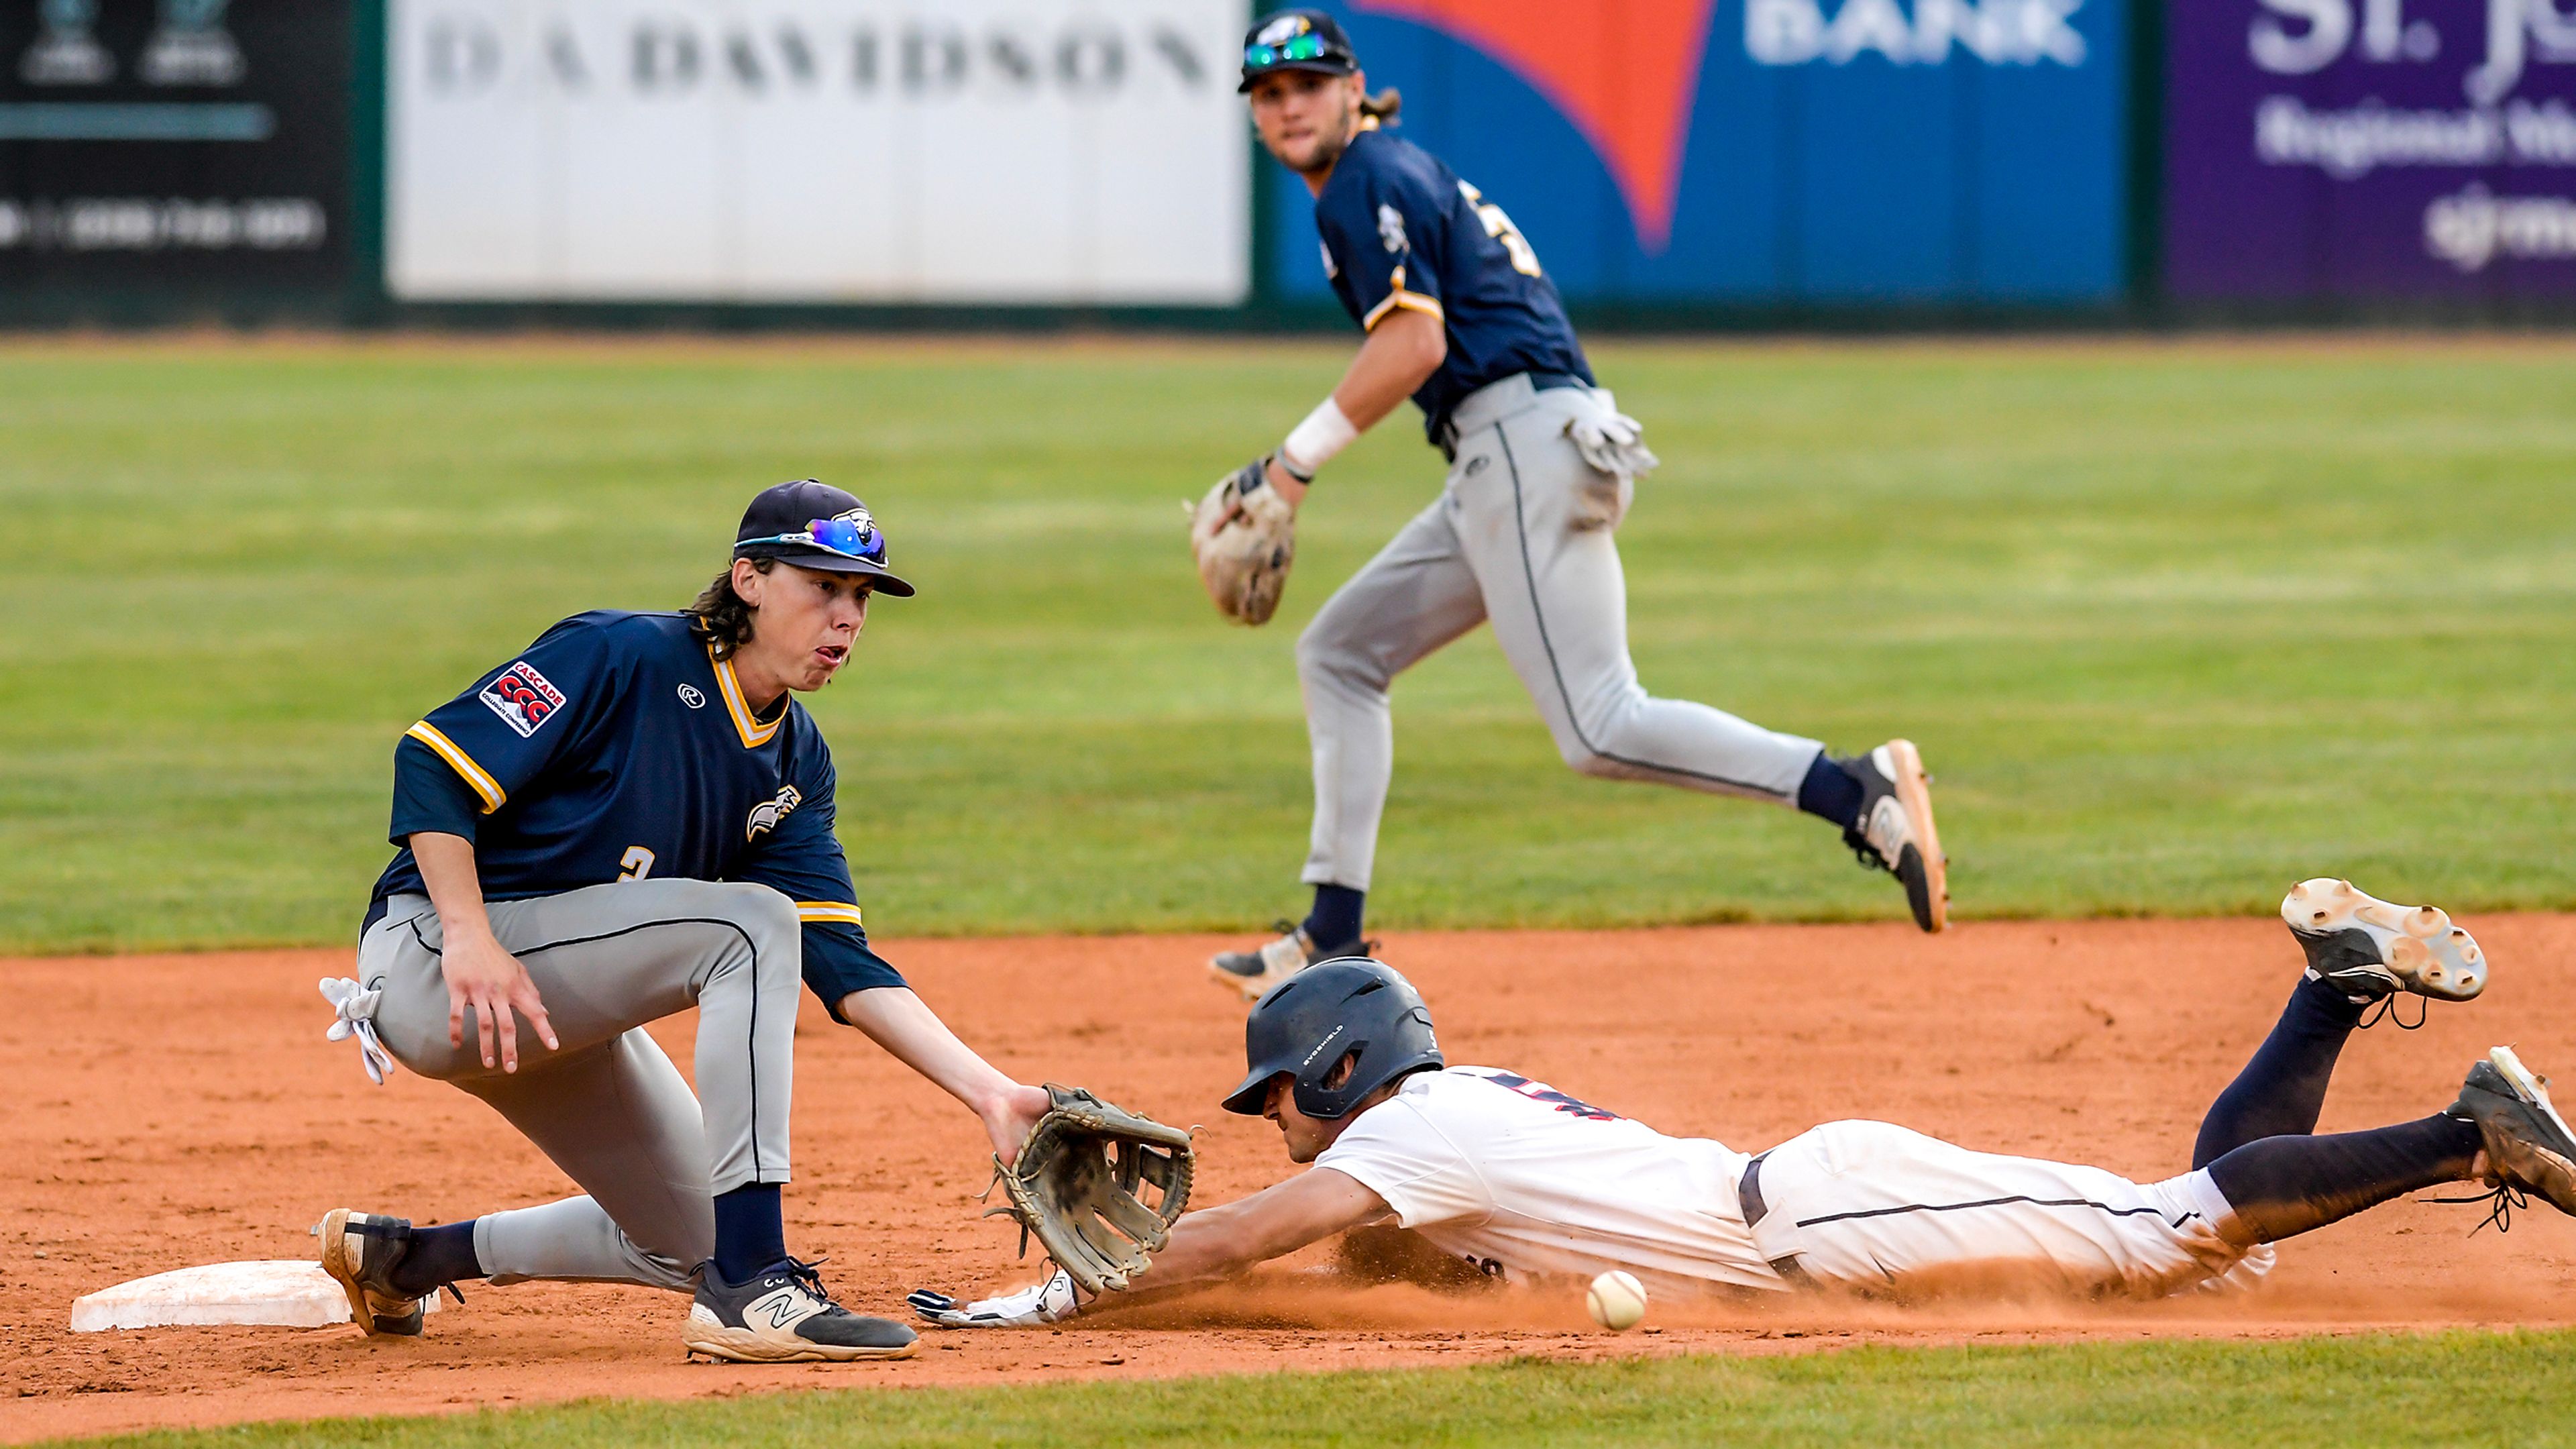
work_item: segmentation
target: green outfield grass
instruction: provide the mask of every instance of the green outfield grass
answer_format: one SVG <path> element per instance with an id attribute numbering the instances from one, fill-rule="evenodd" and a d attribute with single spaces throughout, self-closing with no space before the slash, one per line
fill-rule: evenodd
<path id="1" fill-rule="evenodd" d="M 390 747 L 405 725 L 568 611 L 677 606 L 714 572 L 752 488 L 810 472 L 863 493 L 924 595 L 878 609 L 854 674 L 813 701 L 841 764 L 843 833 L 879 934 L 1257 926 L 1298 906 L 1309 792 L 1292 641 L 1322 598 L 1438 486 L 1409 410 L 1335 466 L 1312 505 L 1283 616 L 1257 633 L 1222 625 L 1189 570 L 1177 501 L 1279 435 L 1336 377 L 1346 346 L 401 347 L 126 347 L 27 340 L 0 349 L 0 557 L 18 603 L 0 663 L 0 951 L 344 942 L 381 860 Z M 2576 348 L 2309 344 L 1601 346 L 1600 370 L 1665 459 L 1624 530 L 1635 650 L 1646 684 L 1850 748 L 1910 733 L 1936 768 L 1962 916 L 2264 910 L 2290 880 L 2326 871 L 2457 909 L 2576 906 Z M 1379 927 L 1892 917 L 1897 891 L 1854 867 L 1826 829 L 1781 810 L 1572 776 L 1481 632 L 1398 685 L 1399 766 L 1372 912 Z"/>
<path id="2" fill-rule="evenodd" d="M 89 1441 L 177 1449 L 361 1444 L 403 1449 L 522 1444 L 557 1449 L 646 1444 L 981 1446 L 1733 1445 L 2562 1445 L 2576 1442 L 2576 1334 L 2531 1332 L 2253 1342 L 2216 1341 L 1934 1350 L 1865 1348 L 1781 1358 L 1696 1357 L 1583 1365 L 1525 1359 L 1476 1369 L 1317 1374 L 906 1392 L 791 1393 L 689 1404 L 595 1403 L 431 1419 L 342 1420 Z M 852 1376 L 881 1386 L 901 1371 L 859 1369 Z"/>

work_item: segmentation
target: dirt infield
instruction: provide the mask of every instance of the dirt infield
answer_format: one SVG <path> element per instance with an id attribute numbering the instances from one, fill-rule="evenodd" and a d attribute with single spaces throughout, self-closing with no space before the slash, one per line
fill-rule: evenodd
<path id="1" fill-rule="evenodd" d="M 1453 1362 L 1520 1354 L 1572 1357 L 1686 1349 L 1765 1352 L 1854 1342 L 2293 1332 L 2373 1326 L 2576 1322 L 2576 1225 L 2543 1210 L 2471 1238 L 2477 1209 L 2400 1203 L 2290 1245 L 2262 1293 L 2137 1307 L 2011 1304 L 1940 1310 L 1656 1303 L 1649 1336 L 1592 1332 L 1573 1293 L 1512 1292 L 1459 1299 L 1404 1287 L 1346 1291 L 1285 1271 L 1237 1293 L 1062 1331 L 936 1337 L 917 1361 L 868 1367 L 684 1366 L 675 1334 L 682 1302 L 643 1290 L 535 1285 L 474 1290 L 417 1342 L 367 1342 L 354 1330 L 199 1329 L 73 1336 L 65 1327 L 73 1297 L 133 1276 L 210 1260 L 302 1256 L 319 1213 L 344 1203 L 443 1220 L 565 1192 L 553 1168 L 459 1092 L 406 1076 L 372 1089 L 346 1044 L 326 1044 L 315 978 L 347 970 L 345 951 L 1 961 L 0 1074 L 13 1099 L 0 1128 L 14 1186 L 0 1201 L 0 1440 L 266 1418 L 441 1410 L 589 1396 L 704 1397 L 778 1387 L 871 1386 Z M 1662 1127 L 1756 1148 L 1833 1117 L 1881 1116 L 1982 1148 L 2094 1161 L 2145 1178 L 2180 1170 L 2203 1108 L 2261 1036 L 2295 976 L 2297 954 L 2275 922 L 1973 923 L 1937 940 L 1881 925 L 1397 936 L 1384 950 L 1426 990 L 1453 1061 L 1506 1065 Z M 1170 1120 L 1204 1123 L 1201 1201 L 1222 1201 L 1285 1171 L 1274 1130 L 1212 1105 L 1240 1074 L 1240 1009 L 1200 978 L 1209 939 L 1088 939 L 894 943 L 888 952 L 966 1037 L 1024 1076 L 1073 1081 Z M 1024 1280 L 1008 1228 L 976 1217 L 988 1169 L 976 1124 L 857 1036 L 809 1009 L 801 1035 L 790 1244 L 832 1258 L 826 1276 L 854 1308 L 892 1313 L 909 1287 L 990 1288 Z M 2491 1041 L 2514 1041 L 2542 1068 L 2576 1063 L 2576 917 L 2502 916 L 2471 920 L 2497 966 L 2486 1001 L 2435 1011 L 2425 1031 L 2372 1030 L 2348 1050 L 2323 1126 L 2331 1131 L 2418 1116 L 2446 1104 L 2464 1066 Z"/>

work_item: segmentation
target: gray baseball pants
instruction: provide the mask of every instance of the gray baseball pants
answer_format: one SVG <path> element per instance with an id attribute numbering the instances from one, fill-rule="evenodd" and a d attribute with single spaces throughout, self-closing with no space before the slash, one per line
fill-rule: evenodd
<path id="1" fill-rule="evenodd" d="M 397 896 L 359 946 L 360 984 L 384 992 L 373 1019 L 389 1053 L 415 1073 L 452 1083 L 498 1111 L 583 1189 L 583 1196 L 478 1218 L 473 1241 L 481 1263 L 497 1283 L 536 1279 L 611 1281 L 690 1292 L 695 1271 L 715 1250 L 713 1196 L 748 1184 L 788 1182 L 794 1028 L 801 989 L 801 928 L 794 902 L 768 886 L 647 878 L 488 906 L 495 935 L 529 970 L 561 1045 L 549 1052 L 520 1018 L 518 1072 L 484 1067 L 471 1018 L 462 1047 L 450 1046 L 439 919 L 424 896 Z M 698 1097 L 642 1025 L 694 1007 L 700 1011 L 694 1060 Z"/>
<path id="2" fill-rule="evenodd" d="M 1626 640 L 1624 576 L 1612 534 L 1632 498 L 1633 479 L 1594 470 L 1573 441 L 1573 428 L 1616 411 L 1610 392 L 1583 388 L 1537 389 L 1518 375 L 1474 392 L 1453 414 L 1457 453 L 1441 495 L 1326 602 L 1299 640 L 1297 657 L 1312 749 L 1316 804 L 1305 882 L 1367 889 L 1394 756 L 1388 690 L 1396 674 L 1487 620 L 1569 766 L 1589 776 L 1652 782 L 1791 805 L 1820 744 L 1769 730 L 1706 705 L 1652 696 L 1640 685 Z"/>

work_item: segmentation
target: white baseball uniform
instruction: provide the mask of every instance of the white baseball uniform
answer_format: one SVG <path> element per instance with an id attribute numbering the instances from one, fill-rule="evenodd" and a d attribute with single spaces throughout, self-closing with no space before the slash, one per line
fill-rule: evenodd
<path id="1" fill-rule="evenodd" d="M 2250 1255 L 2219 1232 L 2232 1211 L 2204 1170 L 2144 1185 L 2099 1168 L 1974 1152 L 1884 1122 L 1840 1121 L 1806 1131 L 1760 1157 L 1756 1179 L 1761 1208 L 1750 1223 L 1742 1183 L 1756 1159 L 1712 1140 L 1670 1137 L 1509 1072 L 1480 1066 L 1416 1074 L 1390 1099 L 1358 1116 L 1314 1165 L 1345 1173 L 1383 1197 L 1405 1227 L 1495 1276 L 1577 1275 L 1625 1268 L 1657 1291 L 1782 1290 L 1807 1284 L 1907 1293 L 1961 1284 L 2036 1284 L 2084 1296 L 2158 1297 L 2224 1277 L 2241 1280 L 2269 1268 L 2269 1251 Z"/>

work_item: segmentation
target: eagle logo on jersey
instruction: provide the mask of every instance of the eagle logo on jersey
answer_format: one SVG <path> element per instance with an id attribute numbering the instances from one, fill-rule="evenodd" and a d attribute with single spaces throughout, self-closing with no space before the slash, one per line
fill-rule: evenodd
<path id="1" fill-rule="evenodd" d="M 1403 217 L 1391 204 L 1381 204 L 1377 209 L 1377 220 L 1379 235 L 1386 251 L 1390 253 L 1400 253 L 1408 249 L 1409 241 Z"/>
<path id="2" fill-rule="evenodd" d="M 508 666 L 478 692 L 478 698 L 522 738 L 530 737 L 567 702 L 565 696 L 529 663 L 522 659 Z"/>
<path id="3" fill-rule="evenodd" d="M 751 810 L 746 823 L 746 841 L 756 840 L 758 836 L 773 829 L 802 803 L 801 792 L 791 784 L 780 787 L 775 797 L 759 804 Z"/>

